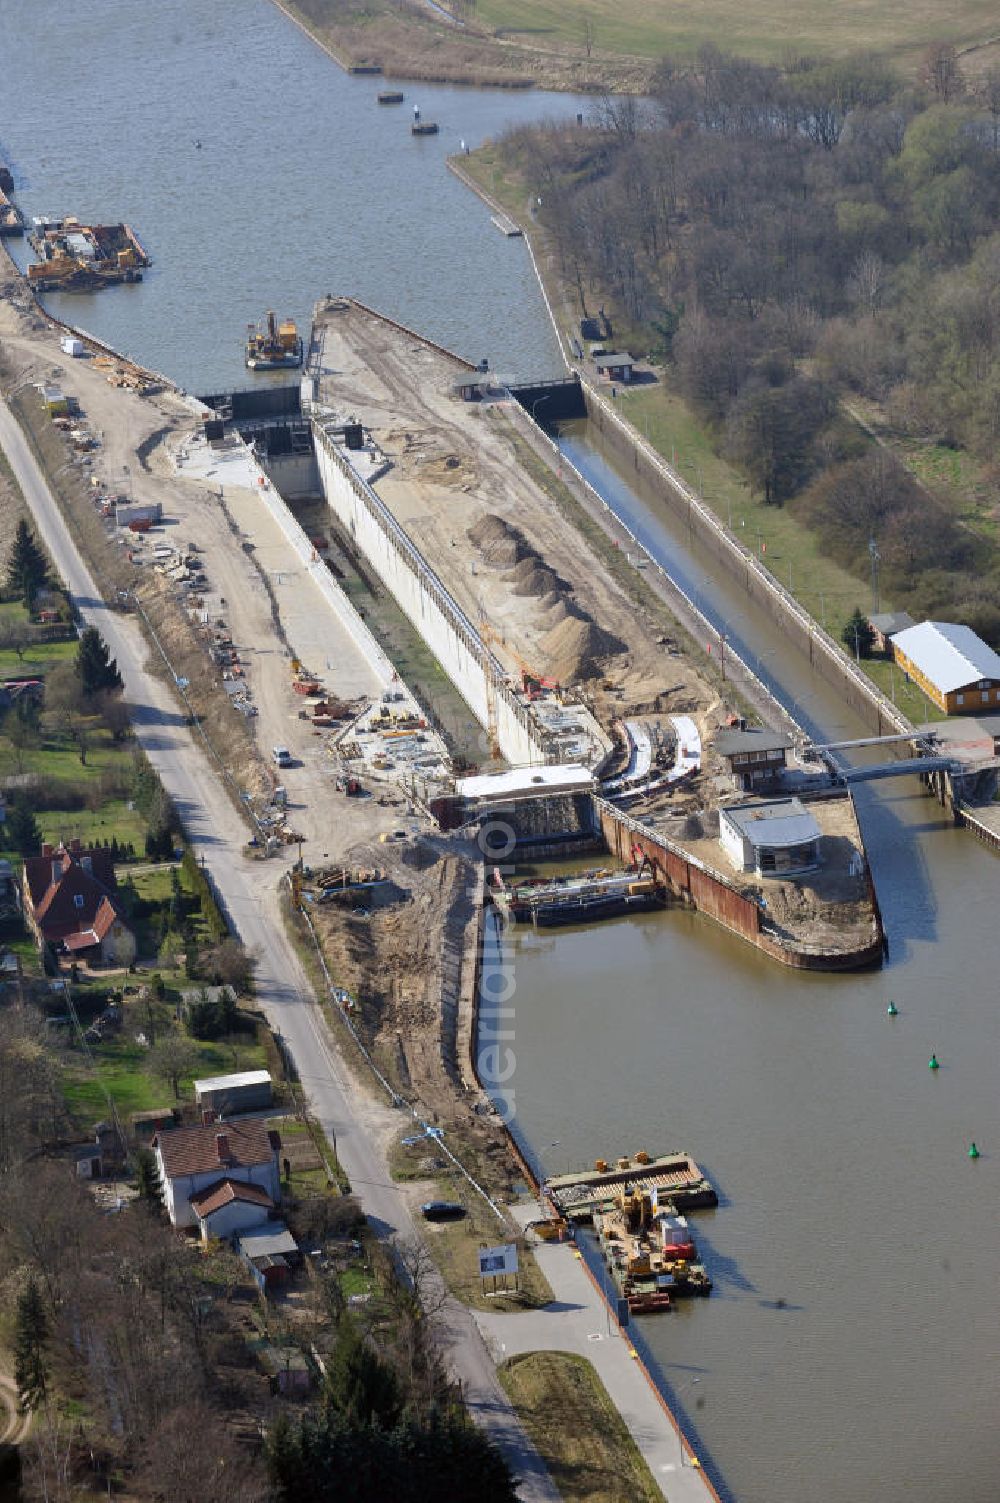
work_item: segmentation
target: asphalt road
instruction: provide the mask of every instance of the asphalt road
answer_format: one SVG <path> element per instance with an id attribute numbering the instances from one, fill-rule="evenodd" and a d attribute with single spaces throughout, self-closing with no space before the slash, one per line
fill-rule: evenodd
<path id="1" fill-rule="evenodd" d="M 241 853 L 249 834 L 198 738 L 187 725 L 169 686 L 147 670 L 148 649 L 135 619 L 107 608 L 75 547 L 53 497 L 22 432 L 5 403 L 0 400 L 0 441 L 34 518 L 36 528 L 84 621 L 100 630 L 121 670 L 136 736 L 174 802 L 195 855 L 204 863 L 240 939 L 257 956 L 257 994 L 272 1026 L 282 1037 L 294 1060 L 313 1112 L 330 1138 L 335 1134 L 337 1153 L 370 1223 L 380 1237 L 413 1241 L 418 1235 L 401 1188 L 391 1179 L 382 1147 L 399 1118 L 390 1105 L 380 1105 L 356 1086 L 326 1026 L 280 916 L 277 885 L 282 869 L 277 862 L 252 862 Z M 558 1503 L 559 1494 L 497 1381 L 494 1364 L 470 1311 L 450 1297 L 441 1311 L 442 1342 L 473 1417 L 490 1432 L 519 1480 L 522 1503 Z"/>

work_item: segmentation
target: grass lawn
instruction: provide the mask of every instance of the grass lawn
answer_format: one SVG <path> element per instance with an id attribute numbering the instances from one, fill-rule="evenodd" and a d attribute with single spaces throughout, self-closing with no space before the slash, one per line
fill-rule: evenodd
<path id="1" fill-rule="evenodd" d="M 146 1003 L 127 1002 L 124 1023 L 118 1037 L 110 1036 L 89 1047 L 94 1067 L 78 1044 L 64 1055 L 64 1095 L 70 1110 L 82 1125 L 87 1125 L 107 1114 L 105 1091 L 112 1095 L 121 1116 L 174 1103 L 170 1084 L 148 1071 L 149 1049 L 136 1042 L 136 1033 L 149 1034 Z M 265 1046 L 250 1032 L 215 1042 L 193 1042 L 196 1052 L 195 1067 L 181 1080 L 181 1101 L 191 1099 L 191 1083 L 195 1078 L 267 1067 Z M 153 1005 L 153 1024 L 158 1037 L 169 1029 L 173 1016 L 173 1002 Z M 186 987 L 197 986 L 191 982 L 181 982 Z"/>
<path id="2" fill-rule="evenodd" d="M 512 33 L 517 40 L 541 47 L 567 46 L 578 52 L 585 44 L 585 27 L 591 25 L 594 53 L 621 53 L 656 59 L 668 51 L 693 55 L 701 45 L 710 42 L 742 55 L 778 62 L 789 50 L 801 55 L 847 54 L 871 50 L 912 59 L 932 41 L 945 39 L 957 45 L 997 35 L 997 12 L 992 0 L 959 0 L 947 9 L 934 0 L 914 0 L 911 6 L 858 5 L 850 0 L 804 0 L 794 8 L 779 0 L 758 0 L 752 8 L 733 0 L 673 0 L 670 5 L 643 0 L 477 0 L 474 16 L 478 24 Z"/>
<path id="3" fill-rule="evenodd" d="M 713 452 L 710 436 L 681 398 L 660 384 L 619 394 L 620 410 L 687 481 L 707 505 L 837 642 L 855 607 L 867 609 L 868 586 L 827 556 L 818 537 L 797 518 L 794 507 L 773 507 L 754 497 L 747 482 L 726 460 Z M 927 697 L 888 662 L 880 659 L 862 660 L 860 666 L 887 696 L 915 723 L 945 718 Z M 896 602 L 881 601 L 882 611 L 896 609 Z"/>
<path id="4" fill-rule="evenodd" d="M 472 1308 L 500 1311 L 537 1308 L 553 1300 L 552 1291 L 529 1249 L 520 1248 L 520 1289 L 518 1295 L 485 1297 L 477 1261 L 480 1248 L 509 1240 L 491 1210 L 456 1169 L 428 1170 L 421 1162 L 437 1156 L 434 1140 L 428 1138 L 407 1149 L 398 1140 L 391 1146 L 389 1160 L 393 1179 L 418 1181 L 429 1187 L 420 1198 L 460 1202 L 466 1207 L 466 1217 L 454 1222 L 426 1223 L 426 1241 L 450 1290 Z M 449 1143 L 455 1153 L 477 1173 L 471 1154 L 453 1134 L 449 1134 Z"/>
<path id="5" fill-rule="evenodd" d="M 663 1496 L 591 1363 L 582 1357 L 558 1352 L 535 1352 L 513 1357 L 498 1368 L 498 1377 L 551 1474 L 564 1503 L 598 1503 L 627 1498 L 632 1503 L 662 1503 Z"/>

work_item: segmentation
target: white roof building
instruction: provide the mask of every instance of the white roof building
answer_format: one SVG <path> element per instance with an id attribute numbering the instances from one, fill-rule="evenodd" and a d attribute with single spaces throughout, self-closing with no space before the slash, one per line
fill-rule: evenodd
<path id="1" fill-rule="evenodd" d="M 943 693 L 950 693 L 985 680 L 1000 681 L 1000 655 L 967 626 L 943 622 L 925 621 L 895 634 L 892 639 L 894 651 L 902 654 L 916 667 Z"/>
<path id="2" fill-rule="evenodd" d="M 720 807 L 720 843 L 737 870 L 755 871 L 759 875 L 783 875 L 810 870 L 818 865 L 821 831 L 814 817 L 796 797 Z"/>

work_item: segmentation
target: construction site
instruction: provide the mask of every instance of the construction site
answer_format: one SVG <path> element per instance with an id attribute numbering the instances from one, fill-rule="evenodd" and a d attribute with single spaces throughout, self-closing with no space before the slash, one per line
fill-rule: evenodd
<path id="1" fill-rule="evenodd" d="M 502 384 L 349 298 L 318 305 L 300 388 L 258 399 L 236 393 L 201 404 L 103 348 L 42 323 L 23 281 L 11 273 L 3 309 L 5 348 L 19 384 L 59 391 L 71 412 L 28 406 L 77 479 L 74 506 L 124 608 L 142 610 L 179 692 L 248 815 L 248 850 L 296 869 L 295 901 L 308 913 L 342 997 L 391 1079 L 442 1116 L 467 1110 L 479 1094 L 473 1065 L 478 943 L 485 885 L 483 827 L 496 817 L 510 827 L 521 860 L 609 850 L 655 894 L 695 904 L 755 943 L 761 905 L 740 875 L 711 874 L 724 863 L 706 851 L 725 767 L 712 748 L 715 732 L 741 710 L 695 663 L 686 638 L 655 600 L 626 587 L 617 560 L 566 522 L 573 509 L 555 458 L 542 473 L 524 438 L 533 425 Z M 807 882 L 781 884 L 769 933 L 780 951 L 784 907 L 806 928 L 829 897 Z M 866 895 L 854 874 L 851 893 L 864 929 Z M 850 858 L 861 849 L 854 823 Z"/>

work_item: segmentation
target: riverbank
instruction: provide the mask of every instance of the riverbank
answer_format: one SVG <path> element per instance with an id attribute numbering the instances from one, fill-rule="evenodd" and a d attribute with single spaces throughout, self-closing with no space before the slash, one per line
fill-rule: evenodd
<path id="1" fill-rule="evenodd" d="M 508 89 L 544 89 L 581 94 L 621 93 L 644 94 L 650 90 L 654 64 L 652 59 L 611 54 L 582 40 L 546 47 L 530 39 L 530 34 L 498 33 L 477 21 L 474 11 L 456 23 L 432 8 L 404 7 L 386 0 L 273 0 L 280 10 L 318 44 L 345 71 L 421 82 Z"/>
<path id="2" fill-rule="evenodd" d="M 474 158 L 449 159 L 449 168 L 491 208 L 513 216 L 520 225 L 567 368 L 579 374 L 590 420 L 603 437 L 694 531 L 750 599 L 760 603 L 806 655 L 817 674 L 835 685 L 849 707 L 863 715 L 875 735 L 913 730 L 908 717 L 812 616 L 801 602 L 730 529 L 701 494 L 676 469 L 673 455 L 662 454 L 628 419 L 625 404 L 608 381 L 600 382 L 589 362 L 578 360 L 570 342 L 581 313 L 578 297 L 563 272 L 543 227 L 535 220 L 523 186 L 505 175 L 496 165 L 485 168 Z"/>

